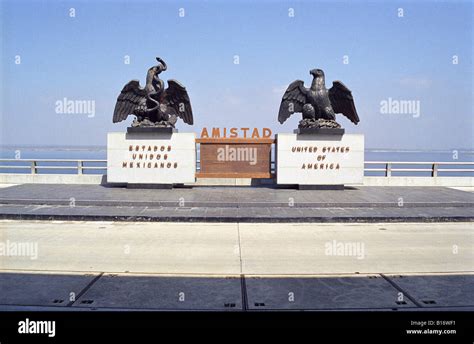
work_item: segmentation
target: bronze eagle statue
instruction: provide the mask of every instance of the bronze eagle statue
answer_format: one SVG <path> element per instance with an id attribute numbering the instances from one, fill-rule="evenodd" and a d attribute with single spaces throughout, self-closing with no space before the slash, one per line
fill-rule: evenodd
<path id="1" fill-rule="evenodd" d="M 130 115 L 136 115 L 131 127 L 174 127 L 178 117 L 182 118 L 185 123 L 193 125 L 193 115 L 189 96 L 184 86 L 179 82 L 172 79 L 168 81 L 168 88 L 164 89 L 164 81 L 159 78 L 160 73 L 167 70 L 167 64 L 159 57 L 155 57 L 159 64 L 148 69 L 145 88 L 141 88 L 138 80 L 132 80 L 125 85 L 122 90 L 117 99 L 113 116 L 113 123 L 124 121 Z"/>
<path id="2" fill-rule="evenodd" d="M 341 128 L 340 124 L 335 121 L 335 113 L 341 113 L 355 124 L 359 123 L 359 117 L 357 113 L 351 91 L 340 81 L 334 81 L 332 87 L 328 90 L 325 85 L 325 76 L 323 70 L 319 69 L 311 69 L 310 74 L 314 77 L 310 89 L 304 87 L 304 82 L 300 80 L 296 80 L 289 85 L 283 96 L 279 110 L 278 119 L 281 124 L 287 120 L 295 112 L 302 113 L 303 118 L 299 124 L 299 128 Z"/>

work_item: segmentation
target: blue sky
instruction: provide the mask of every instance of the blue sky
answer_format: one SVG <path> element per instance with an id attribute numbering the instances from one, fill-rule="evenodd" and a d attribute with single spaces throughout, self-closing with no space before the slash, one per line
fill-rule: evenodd
<path id="1" fill-rule="evenodd" d="M 124 84 L 133 79 L 139 79 L 143 87 L 146 70 L 156 63 L 155 56 L 161 56 L 168 64 L 168 70 L 160 75 L 164 80 L 177 79 L 187 87 L 193 107 L 195 124 L 192 128 L 179 121 L 178 130 L 200 132 L 202 127 L 270 127 L 274 133 L 291 131 L 297 127 L 301 115 L 294 115 L 282 126 L 277 121 L 277 113 L 284 90 L 294 80 L 303 79 L 308 87 L 311 81 L 310 68 L 322 68 L 326 74 L 326 84 L 329 88 L 334 80 L 341 80 L 352 90 L 361 122 L 355 126 L 339 114 L 338 119 L 348 133 L 364 133 L 368 148 L 417 149 L 473 149 L 472 21 L 472 2 L 414 2 L 248 1 L 2 1 L 1 16 L 2 54 L 0 140 L 1 145 L 105 145 L 107 131 L 124 131 L 133 118 L 119 124 L 112 124 L 112 114 L 117 96 Z M 56 113 L 56 100 L 95 100 L 95 116 Z M 381 102 L 388 99 L 420 102 L 420 115 L 381 112 Z M 130 64 L 123 63 L 126 55 L 130 56 Z M 75 17 L 70 16 L 70 8 L 75 9 Z M 294 9 L 294 17 L 289 16 L 289 8 Z M 399 8 L 403 8 L 403 17 L 399 17 Z M 184 17 L 180 17 L 180 8 L 184 10 Z M 345 54 L 350 63 L 343 63 Z M 453 65 L 454 54 L 459 62 Z M 19 55 L 21 63 L 15 64 Z"/>

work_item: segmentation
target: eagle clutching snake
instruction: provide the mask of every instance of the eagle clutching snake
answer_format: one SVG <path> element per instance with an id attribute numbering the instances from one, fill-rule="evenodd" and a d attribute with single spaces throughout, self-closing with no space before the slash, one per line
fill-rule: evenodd
<path id="1" fill-rule="evenodd" d="M 168 87 L 165 91 L 164 85 L 164 81 L 159 78 L 160 73 L 167 70 L 167 64 L 159 57 L 157 57 L 158 65 L 151 67 L 147 73 L 145 88 L 141 88 L 138 80 L 132 80 L 125 85 L 117 99 L 113 116 L 113 123 L 124 121 L 129 115 L 135 115 L 136 119 L 132 122 L 132 127 L 174 127 L 178 117 L 182 118 L 185 123 L 193 125 L 193 115 L 189 96 L 184 86 L 176 80 L 168 80 Z"/>

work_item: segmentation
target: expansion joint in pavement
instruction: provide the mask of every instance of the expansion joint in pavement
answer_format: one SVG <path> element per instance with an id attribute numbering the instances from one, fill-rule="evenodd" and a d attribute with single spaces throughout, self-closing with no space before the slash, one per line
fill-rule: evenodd
<path id="1" fill-rule="evenodd" d="M 97 276 L 92 279 L 75 297 L 73 301 L 70 301 L 67 305 L 67 307 L 70 307 L 86 293 L 99 279 L 103 276 L 104 272 L 100 272 Z"/>
<path id="2" fill-rule="evenodd" d="M 410 301 L 418 307 L 421 308 L 423 308 L 423 306 L 412 296 L 405 290 L 394 282 L 394 281 L 384 274 L 380 273 L 380 276 L 383 278 L 396 289 L 400 292 L 401 292 L 404 297 L 406 296 Z"/>
<path id="3" fill-rule="evenodd" d="M 239 256 L 240 272 L 242 275 L 243 271 L 242 254 L 242 250 L 240 230 L 240 223 L 238 222 L 236 223 L 237 227 L 238 242 Z"/>
<path id="4" fill-rule="evenodd" d="M 241 274 L 240 278 L 241 284 L 242 305 L 242 309 L 243 311 L 247 311 L 249 309 L 248 300 L 247 290 L 246 283 L 246 278 L 244 274 Z"/>

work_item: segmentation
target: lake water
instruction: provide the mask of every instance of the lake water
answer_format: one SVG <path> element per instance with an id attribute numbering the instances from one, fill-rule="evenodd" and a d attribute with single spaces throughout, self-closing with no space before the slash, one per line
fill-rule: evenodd
<path id="1" fill-rule="evenodd" d="M 397 165 L 396 168 L 430 168 L 430 162 L 455 162 L 460 164 L 453 166 L 443 166 L 442 169 L 450 169 L 469 168 L 474 169 L 474 166 L 462 165 L 463 162 L 474 162 L 474 151 L 470 150 L 446 151 L 400 150 L 376 149 L 367 149 L 365 152 L 365 161 L 380 161 L 427 162 L 427 165 L 422 166 L 409 164 Z M 0 147 L 0 159 L 81 159 L 85 160 L 89 159 L 106 160 L 107 156 L 106 147 L 5 147 Z M 38 173 L 46 173 L 50 174 L 54 173 L 69 174 L 78 173 L 73 169 L 49 169 L 47 170 L 39 169 Z M 73 167 L 77 165 L 73 162 L 59 163 L 41 162 L 38 166 L 54 166 Z M 30 169 L 10 168 L 11 169 L 0 168 L 0 173 L 30 173 Z M 391 175 L 398 176 L 405 176 L 409 175 L 424 176 L 429 176 L 430 172 L 395 172 Z M 457 172 L 440 172 L 439 176 L 474 176 L 472 172 L 463 173 Z M 29 166 L 26 162 L 14 161 L 12 162 L 1 162 L 0 165 L 5 166 Z M 93 167 L 104 167 L 107 165 L 102 162 L 88 162 L 84 166 Z M 101 173 L 104 171 L 98 170 L 84 170 L 84 174 L 94 174 Z M 365 175 L 369 176 L 374 175 L 383 175 L 383 172 L 366 172 Z M 381 165 L 371 165 L 365 167 L 376 168 L 383 167 L 382 163 Z"/>

